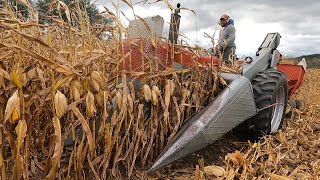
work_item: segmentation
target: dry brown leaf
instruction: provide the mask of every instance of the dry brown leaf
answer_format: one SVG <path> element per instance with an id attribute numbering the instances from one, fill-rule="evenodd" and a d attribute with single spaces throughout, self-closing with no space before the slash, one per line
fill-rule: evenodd
<path id="1" fill-rule="evenodd" d="M 161 95 L 161 91 L 160 91 L 158 86 L 153 86 L 152 88 L 152 92 L 153 91 L 158 95 L 160 96 Z"/>
<path id="2" fill-rule="evenodd" d="M 93 71 L 91 74 L 91 86 L 93 87 L 94 91 L 95 92 L 99 92 L 101 87 L 103 87 L 103 81 L 100 75 L 97 71 Z"/>
<path id="3" fill-rule="evenodd" d="M 204 169 L 204 173 L 211 176 L 221 177 L 225 175 L 225 171 L 226 172 L 224 168 L 219 166 L 212 165 L 210 166 L 205 166 Z"/>
<path id="4" fill-rule="evenodd" d="M 63 73 L 68 76 L 68 75 L 72 75 L 73 73 L 77 74 L 79 73 L 74 70 L 73 70 L 68 67 L 67 66 L 58 64 L 42 56 L 41 55 L 31 51 L 23 47 L 13 44 L 9 44 L 0 42 L 0 46 L 8 47 L 8 48 L 21 50 L 23 52 L 30 55 L 31 56 L 36 59 L 38 59 L 45 63 L 48 66 L 53 69 L 54 69 L 59 72 Z"/>
<path id="5" fill-rule="evenodd" d="M 65 11 L 65 12 L 68 22 L 72 22 L 71 21 L 70 11 L 67 5 L 62 1 L 58 1 L 58 3 L 62 6 Z"/>
<path id="6" fill-rule="evenodd" d="M 20 150 L 23 145 L 24 140 L 27 134 L 27 124 L 25 120 L 20 120 L 18 124 L 15 129 L 17 136 L 17 151 L 15 157 L 15 161 L 13 175 L 14 178 L 18 178 L 19 180 L 19 176 L 20 178 L 22 174 L 21 170 L 23 162 L 22 162 L 23 160 L 20 153 Z"/>
<path id="7" fill-rule="evenodd" d="M 232 168 L 230 169 L 226 172 L 226 177 L 225 175 L 226 180 L 233 180 L 234 179 L 236 174 L 235 172 Z"/>
<path id="8" fill-rule="evenodd" d="M 102 78 L 98 71 L 93 71 L 91 74 L 92 79 L 94 80 L 102 87 L 104 83 L 103 84 L 103 79 Z"/>
<path id="9" fill-rule="evenodd" d="M 4 117 L 5 123 L 9 118 L 9 122 L 12 124 L 16 123 L 16 121 L 20 119 L 20 98 L 18 94 L 18 89 L 8 100 L 5 111 Z"/>
<path id="10" fill-rule="evenodd" d="M 81 98 L 82 94 L 83 96 L 85 92 L 82 85 L 81 86 L 81 82 L 80 84 L 79 82 L 74 80 L 73 82 L 75 87 L 75 89 L 76 87 L 78 92 L 79 92 Z"/>
<path id="11" fill-rule="evenodd" d="M 100 87 L 98 82 L 91 78 L 90 81 L 92 88 L 93 92 L 99 92 L 100 91 Z"/>
<path id="12" fill-rule="evenodd" d="M 95 97 L 95 102 L 97 102 L 97 106 L 99 107 L 103 107 L 104 105 L 104 96 L 103 98 L 105 91 L 101 91 L 94 95 Z"/>
<path id="13" fill-rule="evenodd" d="M 127 97 L 128 107 L 128 111 L 129 113 L 133 113 L 134 105 L 133 99 L 132 98 L 130 94 L 128 94 Z"/>
<path id="14" fill-rule="evenodd" d="M 73 107 L 75 108 L 72 108 L 73 113 L 75 114 L 80 121 L 82 125 L 83 130 L 85 131 L 89 146 L 90 151 L 92 152 L 94 151 L 95 143 L 89 126 L 87 122 L 77 107 Z"/>
<path id="15" fill-rule="evenodd" d="M 159 105 L 158 104 L 158 100 L 159 102 L 158 97 L 158 96 L 156 92 L 152 90 L 152 104 L 155 106 Z"/>
<path id="16" fill-rule="evenodd" d="M 278 134 L 278 137 L 281 143 L 287 142 L 286 141 L 286 139 L 284 133 L 280 130 Z"/>
<path id="17" fill-rule="evenodd" d="M 59 81 L 55 83 L 52 89 L 53 89 L 53 91 L 57 90 L 61 85 L 65 84 L 68 80 L 69 78 L 70 80 L 70 77 L 66 77 L 59 80 Z"/>
<path id="18" fill-rule="evenodd" d="M 116 94 L 116 101 L 118 109 L 121 109 L 122 105 L 122 96 L 120 92 L 118 91 Z"/>
<path id="19" fill-rule="evenodd" d="M 239 165 L 241 165 L 243 162 L 244 161 L 243 156 L 240 151 L 235 151 L 235 153 L 229 153 L 225 156 L 225 160 L 231 160 L 234 164 Z"/>
<path id="20" fill-rule="evenodd" d="M 115 109 L 112 114 L 111 119 L 111 126 L 113 127 L 117 124 L 118 120 L 118 113 L 117 109 Z"/>
<path id="21" fill-rule="evenodd" d="M 293 180 L 293 179 L 283 176 L 282 176 L 275 174 L 271 173 L 267 173 L 267 174 L 271 179 L 272 180 Z"/>
<path id="22" fill-rule="evenodd" d="M 132 10 L 133 8 L 132 1 L 130 0 L 121 0 L 124 2 L 130 7 L 131 7 Z"/>
<path id="23" fill-rule="evenodd" d="M 54 97 L 54 105 L 56 114 L 58 118 L 60 118 L 66 113 L 68 105 L 67 100 L 64 94 L 62 94 L 58 89 Z"/>
<path id="24" fill-rule="evenodd" d="M 175 88 L 175 84 L 173 80 L 169 80 L 169 84 L 170 88 L 169 87 L 170 91 L 171 96 L 173 96 Z"/>
<path id="25" fill-rule="evenodd" d="M 196 165 L 195 176 L 195 180 L 204 180 L 205 179 L 204 174 L 204 172 L 200 170 L 200 169 L 199 165 Z"/>
<path id="26" fill-rule="evenodd" d="M 6 71 L 4 69 L 0 68 L 0 73 L 5 79 L 10 80 L 11 80 L 10 74 Z"/>
<path id="27" fill-rule="evenodd" d="M 111 130 L 110 123 L 106 123 L 105 132 L 105 137 L 104 137 L 106 149 L 105 150 L 110 153 L 110 149 L 112 144 L 112 134 Z"/>
<path id="28" fill-rule="evenodd" d="M 63 149 L 62 139 L 61 130 L 61 126 L 59 118 L 55 116 L 53 119 L 54 133 L 55 136 L 54 137 L 55 142 L 54 147 L 54 152 L 51 159 L 52 159 L 51 169 L 50 170 L 46 177 L 46 179 L 55 179 L 57 170 L 60 166 L 60 160 Z"/>
<path id="29" fill-rule="evenodd" d="M 21 147 L 23 142 L 24 142 L 24 138 L 26 137 L 27 129 L 27 124 L 25 120 L 23 120 L 19 121 L 19 122 L 15 129 L 17 136 L 17 155 L 19 152 Z"/>
<path id="30" fill-rule="evenodd" d="M 171 95 L 171 85 L 170 80 L 167 80 L 167 82 L 165 86 L 165 105 L 168 107 L 170 103 Z"/>

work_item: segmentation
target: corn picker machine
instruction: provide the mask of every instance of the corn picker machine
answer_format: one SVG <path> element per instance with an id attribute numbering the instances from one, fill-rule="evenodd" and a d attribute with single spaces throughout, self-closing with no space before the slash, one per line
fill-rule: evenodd
<path id="1" fill-rule="evenodd" d="M 299 65 L 279 64 L 281 60 L 281 55 L 277 48 L 279 45 L 281 37 L 279 33 L 268 33 L 261 44 L 254 56 L 246 58 L 240 74 L 229 73 L 221 73 L 222 78 L 227 82 L 227 86 L 203 109 L 188 119 L 176 134 L 172 141 L 167 145 L 158 158 L 149 170 L 150 171 L 157 169 L 161 167 L 198 150 L 212 143 L 225 134 L 233 129 L 251 139 L 260 137 L 261 135 L 273 133 L 282 127 L 286 108 L 289 99 L 299 87 L 303 81 L 306 65 L 305 61 L 300 62 Z M 172 14 L 169 35 L 170 44 L 164 41 L 158 42 L 158 46 L 155 49 L 149 35 L 161 37 L 164 20 L 159 16 L 146 18 L 143 23 L 140 19 L 130 22 L 128 39 L 124 41 L 124 54 L 130 53 L 132 63 L 124 65 L 126 70 L 141 71 L 141 57 L 150 54 L 155 54 L 155 61 L 158 61 L 174 69 L 181 69 L 192 66 L 191 64 L 195 61 L 204 67 L 210 64 L 218 66 L 220 59 L 216 56 L 196 56 L 189 52 L 173 47 L 177 42 L 180 19 L 179 8 Z M 144 44 L 143 54 L 138 47 L 131 44 Z"/>

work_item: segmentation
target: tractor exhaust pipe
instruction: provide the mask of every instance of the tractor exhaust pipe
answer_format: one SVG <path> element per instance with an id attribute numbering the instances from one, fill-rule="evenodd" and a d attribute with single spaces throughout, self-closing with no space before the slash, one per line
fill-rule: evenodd
<path id="1" fill-rule="evenodd" d="M 181 16 L 179 15 L 180 11 L 180 2 L 179 4 L 178 2 L 177 7 L 174 12 L 174 13 L 171 14 L 170 28 L 169 31 L 169 38 L 168 38 L 171 43 L 173 44 L 177 44 L 177 42 L 179 31 L 180 20 Z"/>

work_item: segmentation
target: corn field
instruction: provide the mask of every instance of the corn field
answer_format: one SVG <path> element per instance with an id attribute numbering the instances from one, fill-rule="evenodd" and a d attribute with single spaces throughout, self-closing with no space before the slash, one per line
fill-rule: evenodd
<path id="1" fill-rule="evenodd" d="M 124 66 L 131 62 L 130 53 L 124 53 L 124 37 L 126 30 L 118 18 L 119 12 L 113 13 L 107 9 L 102 13 L 114 22 L 110 25 L 91 25 L 85 12 L 78 4 L 74 9 L 70 9 L 60 1 L 52 1 L 51 5 L 53 9 L 58 9 L 67 15 L 68 22 L 63 21 L 60 17 L 46 17 L 53 23 L 49 24 L 38 24 L 37 19 L 37 13 L 27 1 L 19 1 L 27 6 L 31 14 L 31 19 L 25 20 L 8 6 L 3 6 L 0 15 L 0 116 L 1 120 L 0 133 L 0 157 L 1 179 L 57 179 L 84 179 L 88 178 L 103 179 L 135 176 L 141 178 L 147 175 L 143 172 L 157 157 L 166 144 L 171 140 L 188 117 L 192 116 L 210 102 L 224 82 L 219 75 L 221 69 L 216 67 L 175 70 L 169 67 L 155 68 L 153 58 L 143 58 L 139 71 L 128 71 Z M 155 48 L 161 40 L 157 39 L 149 39 Z M 79 26 L 75 27 L 71 25 L 71 21 L 76 21 Z M 195 53 L 202 50 L 192 49 Z M 140 45 L 142 55 L 144 47 Z"/>

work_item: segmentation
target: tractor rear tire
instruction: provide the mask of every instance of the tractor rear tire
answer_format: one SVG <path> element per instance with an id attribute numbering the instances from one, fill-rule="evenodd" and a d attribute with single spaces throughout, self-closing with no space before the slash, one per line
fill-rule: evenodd
<path id="1" fill-rule="evenodd" d="M 255 140 L 259 138 L 264 135 L 268 135 L 275 132 L 282 127 L 286 108 L 287 104 L 288 94 L 288 85 L 286 76 L 281 72 L 277 70 L 273 69 L 268 69 L 256 75 L 256 77 L 252 80 L 253 94 L 258 112 L 256 115 L 238 126 L 235 130 L 236 133 L 247 139 Z"/>

